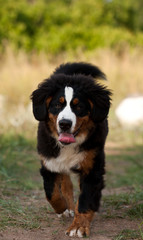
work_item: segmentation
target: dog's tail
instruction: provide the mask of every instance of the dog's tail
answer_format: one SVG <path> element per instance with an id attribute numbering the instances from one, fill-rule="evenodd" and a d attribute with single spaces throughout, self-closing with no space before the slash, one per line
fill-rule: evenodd
<path id="1" fill-rule="evenodd" d="M 78 62 L 80 63 L 70 63 L 62 64 L 55 70 L 54 74 L 59 74 L 72 75 L 81 74 L 87 76 L 93 76 L 91 77 L 96 78 L 105 79 L 106 81 L 106 77 L 105 75 L 98 67 L 91 64 L 86 63 L 82 62 Z"/>

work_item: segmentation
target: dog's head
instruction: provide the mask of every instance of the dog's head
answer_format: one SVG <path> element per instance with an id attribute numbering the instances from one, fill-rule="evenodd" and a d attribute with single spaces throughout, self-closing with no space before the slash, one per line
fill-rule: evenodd
<path id="1" fill-rule="evenodd" d="M 55 73 L 48 79 L 43 82 L 32 94 L 33 107 L 33 111 L 35 118 L 39 121 L 45 121 L 52 136 L 56 138 L 59 141 L 65 144 L 68 144 L 76 142 L 83 142 L 86 138 L 89 133 L 94 129 L 97 124 L 103 121 L 107 116 L 109 110 L 110 104 L 110 92 L 104 87 L 94 82 L 93 78 L 89 76 L 85 76 L 82 74 L 71 75 L 59 74 Z"/>

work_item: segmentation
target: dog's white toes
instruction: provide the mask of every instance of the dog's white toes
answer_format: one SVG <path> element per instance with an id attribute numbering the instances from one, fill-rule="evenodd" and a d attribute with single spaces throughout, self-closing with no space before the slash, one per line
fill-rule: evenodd
<path id="1" fill-rule="evenodd" d="M 66 209 L 62 214 L 57 214 L 58 218 L 61 218 L 62 216 L 69 217 L 74 217 L 74 212 L 75 211 L 71 210 Z"/>
<path id="2" fill-rule="evenodd" d="M 77 230 L 78 229 L 73 229 L 69 232 L 64 233 L 70 237 L 77 237 L 82 238 L 83 236 L 83 235 L 79 229 Z"/>
<path id="3" fill-rule="evenodd" d="M 80 230 L 80 228 L 77 232 L 77 236 L 80 238 L 84 237 L 83 236 L 83 235 Z"/>
<path id="4" fill-rule="evenodd" d="M 63 216 L 69 217 L 70 216 L 70 212 L 67 208 L 63 213 Z"/>
<path id="5" fill-rule="evenodd" d="M 73 217 L 74 217 L 74 211 L 72 210 L 68 211 L 70 212 L 70 216 Z"/>
<path id="6" fill-rule="evenodd" d="M 69 236 L 71 237 L 76 236 L 76 229 L 74 229 L 70 231 Z"/>
<path id="7" fill-rule="evenodd" d="M 81 227 L 77 226 L 73 225 L 75 226 L 72 225 L 68 230 L 67 228 L 66 234 L 67 236 L 72 237 L 79 237 L 77 238 L 89 237 L 90 231 L 89 232 L 89 227 Z"/>

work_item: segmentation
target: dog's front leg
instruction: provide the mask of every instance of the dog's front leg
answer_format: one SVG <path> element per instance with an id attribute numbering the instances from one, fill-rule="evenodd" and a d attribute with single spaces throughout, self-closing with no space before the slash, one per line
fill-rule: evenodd
<path id="1" fill-rule="evenodd" d="M 71 237 L 77 237 L 75 236 L 80 237 L 89 236 L 90 232 L 90 224 L 94 215 L 94 211 L 90 210 L 87 211 L 83 213 L 81 212 L 79 212 L 79 202 L 77 202 L 75 210 L 75 216 L 73 221 L 70 227 L 67 229 L 66 234 L 67 235 L 69 235 Z"/>
<path id="2" fill-rule="evenodd" d="M 61 214 L 68 208 L 66 199 L 64 197 L 62 194 L 61 189 L 61 175 L 57 173 L 54 173 L 49 171 L 44 167 L 42 165 L 42 169 L 41 167 L 40 172 L 43 178 L 43 183 L 46 196 L 46 197 L 48 201 L 54 209 L 57 214 Z"/>
<path id="3" fill-rule="evenodd" d="M 81 195 L 80 193 L 79 199 L 76 205 L 75 212 L 75 216 L 73 222 L 69 228 L 67 229 L 66 234 L 73 238 L 73 236 L 80 237 L 89 236 L 90 232 L 90 224 L 93 218 L 94 214 L 94 212 L 98 211 L 98 210 L 100 203 L 101 195 L 101 191 L 104 185 L 103 178 L 101 172 L 99 173 L 92 171 L 91 173 L 86 176 L 81 176 L 80 181 Z"/>
<path id="4" fill-rule="evenodd" d="M 54 209 L 55 211 L 58 215 L 58 217 L 61 217 L 63 215 L 69 217 L 71 216 L 72 218 L 74 215 L 74 209 L 73 192 L 73 188 L 72 183 L 70 177 L 66 174 L 61 174 L 48 171 L 43 165 L 40 171 L 43 178 L 44 189 L 45 191 L 46 197 L 48 201 Z"/>

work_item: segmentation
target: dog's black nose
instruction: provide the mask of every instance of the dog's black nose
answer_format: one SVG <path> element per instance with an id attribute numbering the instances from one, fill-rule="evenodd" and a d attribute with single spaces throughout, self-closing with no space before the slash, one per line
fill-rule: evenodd
<path id="1" fill-rule="evenodd" d="M 72 121 L 67 119 L 63 119 L 59 121 L 59 126 L 61 130 L 66 131 L 70 129 L 72 125 Z"/>

